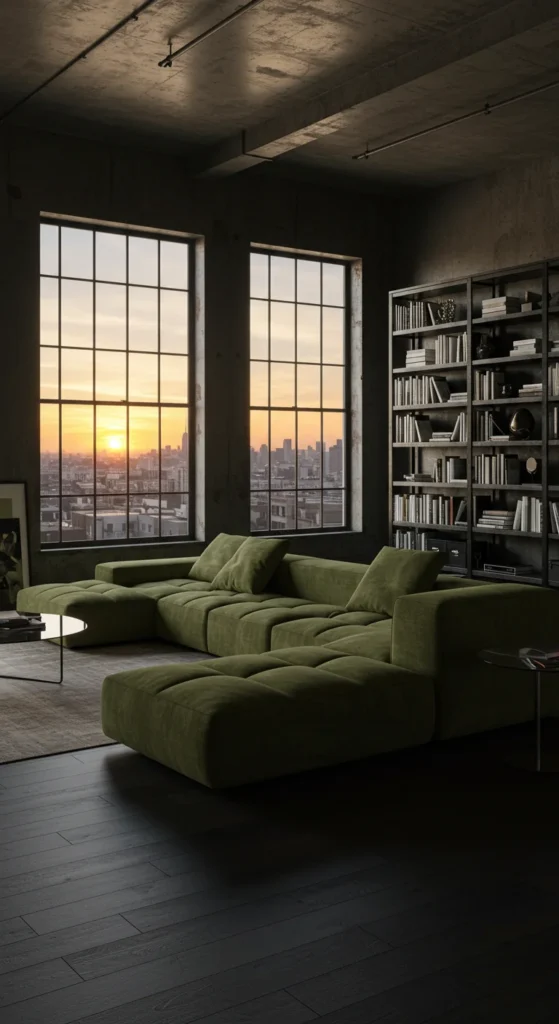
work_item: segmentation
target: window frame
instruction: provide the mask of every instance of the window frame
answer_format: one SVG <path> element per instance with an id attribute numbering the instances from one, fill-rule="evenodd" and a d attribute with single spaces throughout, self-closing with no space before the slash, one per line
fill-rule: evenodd
<path id="1" fill-rule="evenodd" d="M 58 493 L 50 495 L 42 493 L 39 470 L 39 518 L 44 500 L 51 498 L 58 506 L 58 541 L 40 542 L 40 551 L 133 546 L 183 543 L 194 540 L 195 494 L 195 387 L 194 370 L 196 363 L 195 340 L 195 317 L 196 247 L 194 238 L 179 232 L 155 231 L 118 224 L 44 214 L 39 218 L 39 248 L 41 226 L 46 225 L 58 227 L 58 275 L 47 274 L 39 270 L 38 289 L 43 278 L 56 281 L 58 289 L 58 341 L 56 346 L 42 345 L 39 325 L 38 358 L 43 348 L 50 348 L 58 353 L 57 383 L 59 398 L 49 399 L 41 397 L 41 382 L 39 378 L 39 412 L 44 405 L 58 407 Z M 187 297 L 188 367 L 186 418 L 188 437 L 188 499 L 187 503 L 188 532 L 179 535 L 161 536 L 161 500 L 167 494 L 183 493 L 162 491 L 161 442 L 162 438 L 160 410 L 165 408 L 186 409 L 183 404 L 157 401 L 129 401 L 129 353 L 156 354 L 158 359 L 158 391 L 160 396 L 161 361 L 161 334 L 160 301 L 161 291 L 167 290 L 160 282 L 160 252 L 158 248 L 158 285 L 138 285 L 153 289 L 157 294 L 158 319 L 157 326 L 158 344 L 154 353 L 129 348 L 129 248 L 126 244 L 126 282 L 106 281 L 95 276 L 96 232 L 148 239 L 159 242 L 176 241 L 188 245 Z M 97 471 L 97 407 L 110 407 L 126 409 L 126 490 L 114 494 L 126 500 L 126 533 L 122 537 L 85 539 L 73 541 L 63 540 L 62 525 L 62 500 L 84 496 L 63 493 L 62 476 L 63 457 L 62 442 L 63 422 L 62 409 L 66 406 L 91 407 L 93 416 L 92 449 L 93 475 L 93 533 L 97 534 L 97 509 L 98 497 L 96 485 Z M 158 412 L 158 490 L 144 493 L 150 497 L 159 498 L 158 535 L 130 537 L 130 499 L 136 492 L 130 492 L 130 442 L 129 409 L 140 408 L 155 408 Z M 92 327 L 92 347 L 62 346 L 62 280 L 91 282 L 93 286 Z M 96 317 L 95 284 L 122 284 L 126 289 L 126 349 L 96 349 Z M 93 276 L 89 278 L 73 278 L 62 274 L 61 247 L 61 228 L 90 229 L 93 237 Z M 62 349 L 74 351 L 92 351 L 92 400 L 62 399 Z M 95 396 L 96 374 L 95 351 L 123 352 L 125 356 L 127 397 L 123 400 L 97 400 Z"/>
<path id="2" fill-rule="evenodd" d="M 266 301 L 268 305 L 268 356 L 266 360 L 252 359 L 251 337 L 249 343 L 249 377 L 253 362 L 262 362 L 268 365 L 268 406 L 256 406 L 252 404 L 252 396 L 249 394 L 249 416 L 254 411 L 268 412 L 268 490 L 252 488 L 252 467 L 249 471 L 249 516 L 252 516 L 252 496 L 259 493 L 268 495 L 268 520 L 271 528 L 272 514 L 272 495 L 279 499 L 282 492 L 271 489 L 271 417 L 273 412 L 293 413 L 295 417 L 295 487 L 284 488 L 286 493 L 295 493 L 295 521 L 297 522 L 297 496 L 302 491 L 321 491 L 321 525 L 317 527 L 303 528 L 256 530 L 250 529 L 250 536 L 311 536 L 353 532 L 352 516 L 351 437 L 352 409 L 352 271 L 355 260 L 350 257 L 338 257 L 305 251 L 293 250 L 253 243 L 250 247 L 250 255 L 256 254 L 291 258 L 295 264 L 295 296 L 293 300 L 271 299 L 271 261 L 268 262 L 268 299 L 262 299 L 252 295 L 251 273 L 249 269 L 249 301 Z M 321 358 L 319 363 L 309 364 L 320 367 L 320 405 L 310 408 L 297 406 L 297 368 L 299 364 L 297 360 L 297 261 L 343 266 L 344 272 L 344 338 L 343 347 L 344 399 L 345 406 L 343 410 L 325 409 L 322 403 L 322 371 L 324 366 L 341 364 L 323 363 L 322 316 L 320 334 Z M 321 486 L 314 488 L 299 488 L 298 463 L 298 438 L 297 415 L 306 412 L 323 414 L 331 412 L 343 416 L 344 427 L 343 450 L 344 480 L 342 488 L 324 487 L 323 470 L 324 450 L 321 454 Z M 295 405 L 291 407 L 280 407 L 271 405 L 271 342 L 271 301 L 294 305 L 295 311 L 294 367 L 295 371 Z M 343 491 L 344 525 L 324 526 L 324 492 L 338 489 Z M 334 308 L 323 302 L 321 274 L 321 298 L 317 308 Z M 249 438 L 249 452 L 252 451 L 252 438 Z"/>

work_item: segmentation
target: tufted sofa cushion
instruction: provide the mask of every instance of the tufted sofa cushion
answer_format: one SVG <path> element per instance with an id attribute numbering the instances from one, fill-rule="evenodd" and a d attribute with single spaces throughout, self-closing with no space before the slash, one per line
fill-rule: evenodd
<path id="1" fill-rule="evenodd" d="M 306 618 L 302 616 L 295 621 L 286 622 L 275 627 L 272 633 L 271 650 L 287 647 L 302 645 L 328 645 L 335 641 L 365 633 L 369 628 L 383 621 L 384 617 L 378 614 L 361 612 L 348 612 L 338 608 L 327 617 Z"/>
<path id="2" fill-rule="evenodd" d="M 434 726 L 433 682 L 415 673 L 358 656 L 348 656 L 326 648 L 304 647 L 266 654 L 226 657 L 215 661 L 154 666 L 111 675 L 104 681 L 102 702 L 103 728 L 108 736 L 208 786 L 220 788 L 355 759 L 430 741 Z"/>
<path id="3" fill-rule="evenodd" d="M 85 632 L 72 635 L 64 639 L 65 646 L 73 647 L 145 639 L 155 636 L 155 619 L 156 603 L 149 595 L 138 590 L 96 580 L 86 580 L 73 583 L 44 584 L 27 588 L 19 592 L 17 606 L 19 611 L 47 613 L 72 616 L 83 620 L 89 625 Z"/>

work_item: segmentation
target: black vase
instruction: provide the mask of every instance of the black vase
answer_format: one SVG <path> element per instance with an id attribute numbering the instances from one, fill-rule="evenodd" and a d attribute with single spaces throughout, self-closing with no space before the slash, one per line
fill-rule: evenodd
<path id="1" fill-rule="evenodd" d="M 509 426 L 509 435 L 512 440 L 525 440 L 529 439 L 534 428 L 535 422 L 534 418 L 529 410 L 524 408 L 519 408 L 514 414 L 511 419 Z"/>
<path id="2" fill-rule="evenodd" d="M 483 359 L 490 358 L 495 355 L 496 350 L 496 346 L 492 338 L 487 335 L 481 335 L 481 336 L 476 348 L 476 357 L 479 359 Z"/>

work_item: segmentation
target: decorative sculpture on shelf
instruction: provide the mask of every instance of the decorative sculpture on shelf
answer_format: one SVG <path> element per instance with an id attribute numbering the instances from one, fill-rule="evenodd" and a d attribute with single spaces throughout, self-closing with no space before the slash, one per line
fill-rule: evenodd
<path id="1" fill-rule="evenodd" d="M 494 341 L 490 335 L 482 334 L 478 336 L 476 348 L 476 358 L 481 359 L 492 358 L 496 352 L 496 346 Z"/>
<path id="2" fill-rule="evenodd" d="M 509 426 L 509 436 L 511 440 L 526 440 L 530 438 L 535 425 L 535 421 L 530 411 L 524 408 L 520 408 L 515 412 L 510 421 Z"/>
<path id="3" fill-rule="evenodd" d="M 436 311 L 436 320 L 439 324 L 455 322 L 456 317 L 456 303 L 454 299 L 445 299 L 438 303 Z"/>

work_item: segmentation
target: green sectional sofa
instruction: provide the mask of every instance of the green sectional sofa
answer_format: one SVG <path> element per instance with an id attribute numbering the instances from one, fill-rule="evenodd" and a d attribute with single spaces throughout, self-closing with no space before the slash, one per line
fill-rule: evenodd
<path id="1" fill-rule="evenodd" d="M 533 714 L 532 688 L 525 674 L 487 666 L 477 657 L 481 648 L 556 641 L 559 628 L 559 594 L 547 589 L 516 584 L 487 584 L 446 575 L 439 576 L 433 590 L 397 598 L 392 616 L 345 609 L 368 566 L 298 555 L 285 555 L 264 593 L 246 594 L 211 589 L 211 583 L 189 577 L 197 559 L 188 557 L 98 564 L 95 580 L 31 587 L 19 593 L 18 610 L 72 614 L 88 622 L 88 631 L 67 639 L 74 646 L 159 638 L 217 655 L 220 659 L 160 666 L 115 674 L 105 680 L 103 692 L 103 726 L 107 735 L 206 785 L 218 787 L 243 783 L 529 720 Z M 559 715 L 559 693 L 553 685 L 544 692 L 544 713 Z"/>

